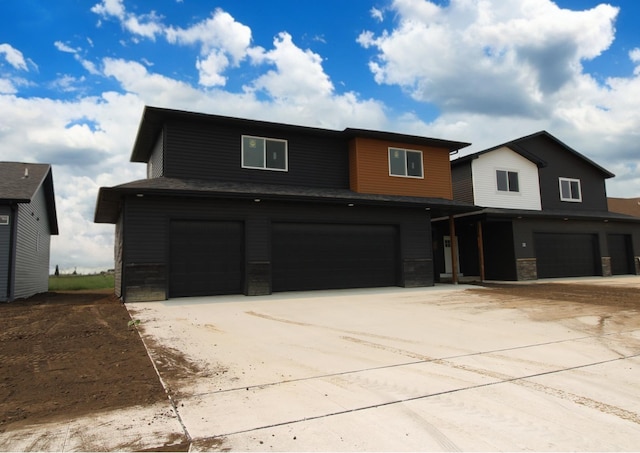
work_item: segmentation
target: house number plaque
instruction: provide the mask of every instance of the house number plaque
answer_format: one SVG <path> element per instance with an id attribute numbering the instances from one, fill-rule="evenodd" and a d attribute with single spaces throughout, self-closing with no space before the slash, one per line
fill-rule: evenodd
<path id="1" fill-rule="evenodd" d="M 7 215 L 0 215 L 0 225 L 8 225 L 9 223 L 9 216 Z"/>

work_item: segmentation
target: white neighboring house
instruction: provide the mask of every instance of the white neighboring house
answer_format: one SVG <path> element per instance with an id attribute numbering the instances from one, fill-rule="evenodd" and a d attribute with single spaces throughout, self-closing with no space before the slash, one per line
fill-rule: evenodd
<path id="1" fill-rule="evenodd" d="M 542 208 L 541 203 L 540 186 L 538 174 L 538 165 L 529 159 L 507 147 L 503 147 L 478 155 L 472 162 L 473 193 L 474 197 L 473 204 L 485 207 L 512 209 L 535 210 L 540 211 Z"/>

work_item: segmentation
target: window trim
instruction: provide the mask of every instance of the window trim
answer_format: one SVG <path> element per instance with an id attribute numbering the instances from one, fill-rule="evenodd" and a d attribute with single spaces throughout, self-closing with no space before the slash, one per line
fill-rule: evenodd
<path id="1" fill-rule="evenodd" d="M 578 203 L 582 202 L 582 192 L 581 183 L 580 179 L 563 177 L 559 177 L 559 195 L 561 201 Z M 578 191 L 579 193 L 577 198 L 569 198 L 563 197 L 562 184 L 564 182 L 568 182 L 570 191 L 572 196 L 574 195 L 571 190 L 571 183 L 574 182 L 578 184 Z"/>
<path id="2" fill-rule="evenodd" d="M 520 188 L 521 184 L 520 185 L 519 171 L 515 170 L 511 170 L 502 168 L 496 168 L 495 171 L 496 191 L 500 194 L 521 194 Z M 507 176 L 507 190 L 500 190 L 498 182 L 498 172 L 505 172 Z M 511 190 L 510 184 L 509 173 L 515 174 L 517 178 L 517 182 L 518 190 Z"/>
<path id="3" fill-rule="evenodd" d="M 288 140 L 283 139 L 279 139 L 268 137 L 257 136 L 249 135 L 241 135 L 241 168 L 284 172 L 288 172 Z M 264 145 L 263 158 L 264 166 L 253 166 L 245 164 L 245 147 L 244 149 L 245 138 L 253 139 L 264 140 Z M 268 167 L 267 164 L 266 151 L 267 153 L 267 141 L 278 142 L 284 143 L 284 168 L 278 168 Z"/>
<path id="4" fill-rule="evenodd" d="M 423 151 L 419 150 L 409 149 L 397 147 L 388 147 L 388 166 L 389 176 L 396 177 L 408 178 L 417 179 L 424 179 L 424 168 Z M 405 174 L 403 175 L 392 173 L 391 162 L 391 155 L 392 151 L 401 151 L 405 153 L 404 168 Z M 418 153 L 420 156 L 420 176 L 408 175 L 408 169 L 407 154 L 408 152 L 413 153 Z"/>

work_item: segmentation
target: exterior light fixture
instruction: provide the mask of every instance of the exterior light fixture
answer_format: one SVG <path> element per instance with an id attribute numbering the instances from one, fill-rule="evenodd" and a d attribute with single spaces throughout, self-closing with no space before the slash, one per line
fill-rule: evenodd
<path id="1" fill-rule="evenodd" d="M 261 200 L 260 198 L 256 198 L 255 197 L 254 202 L 258 203 L 262 201 Z"/>
<path id="2" fill-rule="evenodd" d="M 353 207 L 354 205 L 354 203 L 348 203 L 349 208 L 350 207 Z"/>

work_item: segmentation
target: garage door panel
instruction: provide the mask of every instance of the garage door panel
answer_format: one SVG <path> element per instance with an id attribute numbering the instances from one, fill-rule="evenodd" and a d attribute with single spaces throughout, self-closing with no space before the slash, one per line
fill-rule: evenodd
<path id="1" fill-rule="evenodd" d="M 171 242 L 170 249 L 171 259 L 170 282 L 170 297 L 242 293 L 244 267 L 244 255 L 243 251 L 244 237 L 244 226 L 242 222 L 211 221 L 188 221 L 173 221 L 171 225 Z"/>
<path id="2" fill-rule="evenodd" d="M 397 230 L 394 226 L 384 225 L 350 225 L 287 223 L 277 223 L 273 225 L 272 254 L 272 283 L 274 291 L 383 286 L 392 286 L 397 284 Z"/>
<path id="3" fill-rule="evenodd" d="M 538 278 L 567 277 L 590 276 L 599 275 L 598 260 L 597 236 L 592 234 L 541 233 L 534 234 Z"/>
<path id="4" fill-rule="evenodd" d="M 611 234 L 607 236 L 609 253 L 611 259 L 611 269 L 612 275 L 621 275 L 634 273 L 633 266 L 633 256 L 631 246 L 631 239 L 630 235 L 620 234 Z"/>

